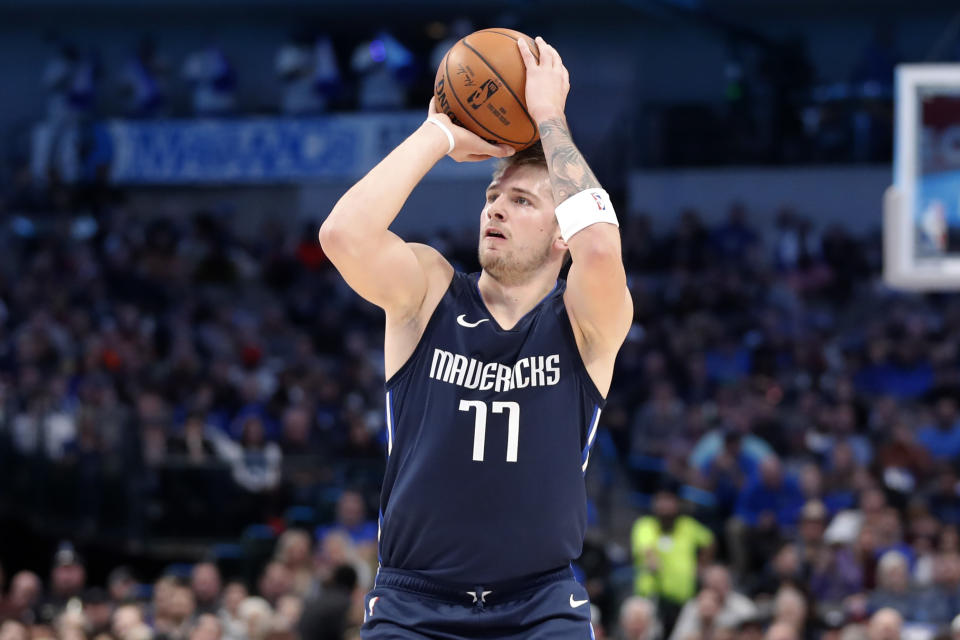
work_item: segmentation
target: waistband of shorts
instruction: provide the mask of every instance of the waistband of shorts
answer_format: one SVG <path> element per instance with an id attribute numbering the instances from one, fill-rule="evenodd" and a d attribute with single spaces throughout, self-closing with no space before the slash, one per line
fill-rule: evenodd
<path id="1" fill-rule="evenodd" d="M 501 582 L 487 583 L 447 583 L 427 578 L 418 572 L 382 567 L 378 570 L 375 581 L 376 586 L 392 587 L 423 594 L 454 603 L 472 604 L 508 601 L 520 597 L 545 585 L 562 580 L 575 578 L 572 568 L 568 566 L 541 573 Z"/>

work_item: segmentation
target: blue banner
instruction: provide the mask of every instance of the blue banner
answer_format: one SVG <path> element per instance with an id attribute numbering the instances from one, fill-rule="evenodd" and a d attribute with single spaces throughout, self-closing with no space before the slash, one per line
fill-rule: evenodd
<path id="1" fill-rule="evenodd" d="M 39 175 L 51 164 L 58 166 L 63 178 L 72 181 L 92 173 L 94 169 L 105 167 L 112 183 L 122 185 L 165 185 L 274 184 L 358 178 L 371 168 L 416 129 L 425 119 L 421 111 L 383 114 L 352 114 L 306 119 L 278 118 L 251 118 L 232 120 L 160 120 L 154 121 L 112 120 L 93 124 L 78 135 L 50 135 L 43 132 L 43 124 L 35 131 L 34 170 Z M 490 163 L 456 163 L 448 159 L 439 162 L 431 175 L 462 176 L 489 175 Z M 75 144 L 77 138 L 95 141 L 87 145 Z M 80 148 L 87 149 L 86 156 L 80 157 Z M 77 169 L 63 170 L 74 163 Z"/>

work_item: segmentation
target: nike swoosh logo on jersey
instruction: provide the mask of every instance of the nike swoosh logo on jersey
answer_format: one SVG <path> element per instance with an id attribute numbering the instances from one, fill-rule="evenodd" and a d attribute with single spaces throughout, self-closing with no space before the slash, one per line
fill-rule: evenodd
<path id="1" fill-rule="evenodd" d="M 573 594 L 570 595 L 570 605 L 573 609 L 581 606 L 587 603 L 589 599 L 579 600 L 575 600 Z"/>
<path id="2" fill-rule="evenodd" d="M 473 328 L 477 327 L 481 323 L 490 320 L 487 318 L 481 319 L 477 321 L 472 323 L 468 322 L 465 318 L 465 314 L 462 314 L 457 317 L 457 323 L 462 326 L 469 328 Z"/>

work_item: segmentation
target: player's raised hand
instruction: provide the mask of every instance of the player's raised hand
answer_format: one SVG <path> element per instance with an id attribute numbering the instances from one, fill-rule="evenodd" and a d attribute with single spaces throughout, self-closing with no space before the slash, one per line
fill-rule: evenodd
<path id="1" fill-rule="evenodd" d="M 565 104 L 570 85 L 568 71 L 564 66 L 557 51 L 539 36 L 535 38 L 539 51 L 539 62 L 523 38 L 518 39 L 519 50 L 526 67 L 525 99 L 528 112 L 535 122 L 539 123 L 546 119 L 564 116 Z"/>
<path id="2" fill-rule="evenodd" d="M 498 145 L 489 143 L 469 130 L 453 123 L 447 115 L 439 111 L 436 106 L 436 98 L 432 97 L 428 109 L 428 119 L 432 119 L 440 122 L 449 130 L 453 137 L 453 150 L 447 154 L 457 162 L 471 162 L 482 161 L 492 158 L 502 158 L 512 155 L 516 152 L 513 147 L 504 144 Z M 428 125 L 437 129 L 438 133 L 443 134 L 434 124 Z"/>

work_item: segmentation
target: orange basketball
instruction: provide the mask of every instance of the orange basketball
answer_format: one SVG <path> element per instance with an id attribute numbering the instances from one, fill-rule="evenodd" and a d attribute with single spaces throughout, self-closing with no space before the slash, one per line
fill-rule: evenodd
<path id="1" fill-rule="evenodd" d="M 436 75 L 435 88 L 438 109 L 448 115 L 454 123 L 464 127 L 490 142 L 507 144 L 519 150 L 530 146 L 539 139 L 538 127 L 525 108 L 525 67 L 516 42 L 523 37 L 538 60 L 539 51 L 533 39 L 518 31 L 501 28 L 491 28 L 475 32 L 461 39 L 448 51 L 441 63 Z"/>

